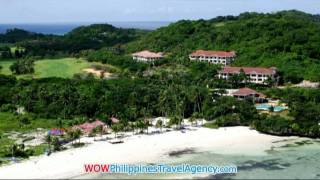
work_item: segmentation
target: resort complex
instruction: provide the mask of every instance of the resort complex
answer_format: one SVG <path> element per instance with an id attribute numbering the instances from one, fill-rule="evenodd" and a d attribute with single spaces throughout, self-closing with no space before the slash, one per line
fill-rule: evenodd
<path id="1" fill-rule="evenodd" d="M 232 93 L 232 96 L 238 99 L 242 100 L 246 99 L 250 99 L 250 98 L 254 100 L 256 102 L 263 102 L 267 101 L 266 97 L 267 96 L 262 93 L 260 93 L 252 89 L 248 88 L 242 88 Z"/>
<path id="2" fill-rule="evenodd" d="M 263 113 L 267 113 L 271 111 L 274 112 L 281 112 L 289 109 L 286 103 L 282 103 L 277 99 L 273 99 L 262 93 L 250 88 L 246 87 L 243 88 L 235 89 L 223 89 L 224 92 L 218 95 L 225 96 L 227 96 L 236 98 L 238 100 L 244 100 L 249 101 L 254 103 L 257 110 Z M 222 89 L 216 89 L 218 91 Z"/>
<path id="3" fill-rule="evenodd" d="M 192 61 L 207 62 L 213 64 L 218 64 L 227 65 L 231 63 L 235 60 L 236 55 L 235 51 L 228 52 L 224 51 L 210 51 L 202 50 L 198 50 L 189 55 L 189 59 Z"/>
<path id="4" fill-rule="evenodd" d="M 240 75 L 238 74 L 244 73 L 248 82 L 254 83 L 257 84 L 267 84 L 267 80 L 276 80 L 277 71 L 276 68 L 271 68 L 251 67 L 236 67 L 225 66 L 223 69 L 218 72 L 218 76 L 220 79 L 224 79 L 228 80 L 231 76 L 236 75 Z"/>
<path id="5" fill-rule="evenodd" d="M 244 179 L 313 179 L 320 178 L 320 140 L 320 15 L 291 11 L 275 13 L 261 13 L 245 12 L 235 16 L 221 16 L 206 20 L 186 19 L 171 23 L 167 26 L 153 29 L 124 28 L 109 24 L 96 24 L 80 26 L 63 34 L 44 34 L 16 28 L 0 34 L 0 179 L 44 179 L 48 178 L 71 179 Z M 149 12 L 162 8 L 154 1 L 146 1 L 132 3 L 117 4 L 111 8 L 129 9 L 134 8 L 151 9 L 147 12 L 136 10 L 143 18 L 160 19 L 164 16 Z M 194 12 L 199 8 L 197 0 L 188 0 L 188 4 L 194 11 L 187 12 L 201 17 L 202 12 Z M 110 2 L 102 1 L 107 3 L 99 9 L 108 13 L 102 16 L 109 18 L 116 10 L 106 11 Z M 207 6 L 209 15 L 215 14 L 212 7 L 231 8 L 232 1 L 227 5 Z M 59 8 L 74 5 L 74 3 L 59 7 L 64 0 L 56 0 Z M 146 27 L 132 22 L 125 22 L 135 27 Z M 179 166 L 189 170 L 180 173 Z M 202 8 L 209 1 L 201 1 Z M 86 2 L 93 5 L 100 4 L 96 2 Z M 35 7 L 36 2 L 27 7 Z M 199 173 L 191 172 L 197 168 Z M 172 3 L 183 3 L 177 0 Z"/>
<path id="6" fill-rule="evenodd" d="M 245 74 L 247 82 L 249 82 L 257 84 L 266 84 L 267 80 L 271 80 L 276 81 L 277 69 L 273 67 L 272 68 L 252 67 L 234 67 L 228 66 L 235 60 L 236 56 L 236 52 L 234 51 L 226 52 L 228 51 L 214 51 L 198 50 L 193 52 L 193 53 L 189 55 L 189 59 L 192 61 L 205 62 L 207 62 L 211 64 L 219 64 L 223 65 L 223 69 L 218 72 L 218 78 L 228 80 L 231 76 L 235 75 L 239 75 L 242 71 Z"/>
<path id="7" fill-rule="evenodd" d="M 133 54 L 132 53 L 133 60 L 136 60 L 138 62 L 153 63 L 158 60 L 160 60 L 164 58 L 163 53 L 157 53 L 146 50 L 145 51 L 137 52 Z"/>

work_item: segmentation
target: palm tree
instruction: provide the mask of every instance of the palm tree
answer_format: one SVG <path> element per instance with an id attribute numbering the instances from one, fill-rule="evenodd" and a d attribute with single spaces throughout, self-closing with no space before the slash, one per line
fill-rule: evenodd
<path id="1" fill-rule="evenodd" d="M 148 134 L 149 122 L 148 120 L 144 120 L 143 123 L 143 129 L 146 129 L 147 130 L 147 134 Z"/>
<path id="2" fill-rule="evenodd" d="M 137 123 L 131 122 L 130 121 L 129 126 L 133 133 L 133 136 L 135 134 L 136 124 Z"/>
<path id="3" fill-rule="evenodd" d="M 52 140 L 53 147 L 54 151 L 60 151 L 61 149 L 61 147 L 58 137 L 54 137 Z"/>
<path id="4" fill-rule="evenodd" d="M 196 122 L 196 126 L 197 126 L 197 122 L 195 117 L 192 115 L 188 120 L 191 124 L 193 127 L 194 123 L 195 122 Z"/>
<path id="5" fill-rule="evenodd" d="M 91 134 L 89 135 L 94 137 L 94 141 L 97 139 L 95 139 L 97 132 L 97 128 L 96 128 L 92 129 L 93 130 L 89 133 Z"/>
<path id="6" fill-rule="evenodd" d="M 68 131 L 67 134 L 69 138 L 70 140 L 71 138 L 71 142 L 73 146 L 74 134 L 75 131 L 71 130 L 72 131 Z"/>
<path id="7" fill-rule="evenodd" d="M 51 151 L 51 146 L 52 138 L 50 134 L 48 134 L 45 138 L 45 140 L 48 144 L 49 154 Z"/>
<path id="8" fill-rule="evenodd" d="M 170 125 L 176 125 L 176 129 L 180 129 L 181 127 L 182 118 L 179 116 L 175 116 L 171 118 L 170 119 L 170 123 L 169 121 Z"/>
<path id="9" fill-rule="evenodd" d="M 101 125 L 96 128 L 97 133 L 100 133 L 100 136 L 103 136 L 104 132 L 104 127 Z"/>
<path id="10" fill-rule="evenodd" d="M 78 142 L 80 145 L 81 135 L 83 134 L 81 130 L 80 129 L 76 129 L 74 133 L 74 139 L 78 139 L 80 141 Z"/>
<path id="11" fill-rule="evenodd" d="M 156 127 L 159 128 L 160 128 L 160 132 L 162 132 L 163 122 L 162 120 L 158 120 L 156 123 Z"/>
<path id="12" fill-rule="evenodd" d="M 123 127 L 123 125 L 121 124 L 113 124 L 111 127 L 112 130 L 115 134 L 115 139 L 117 137 L 117 133 L 121 131 L 122 131 Z"/>
<path id="13" fill-rule="evenodd" d="M 138 120 L 140 121 L 137 121 L 136 125 L 139 130 L 143 132 L 144 132 L 144 130 L 148 128 L 148 123 L 147 125 L 146 121 L 142 120 Z"/>

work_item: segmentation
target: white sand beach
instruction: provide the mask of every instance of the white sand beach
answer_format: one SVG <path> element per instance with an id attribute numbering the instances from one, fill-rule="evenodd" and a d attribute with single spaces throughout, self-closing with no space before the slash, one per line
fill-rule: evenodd
<path id="1" fill-rule="evenodd" d="M 16 178 L 31 178 L 68 178 L 84 174 L 84 164 L 93 163 L 154 163 L 163 162 L 163 159 L 168 158 L 168 153 L 172 151 L 182 150 L 188 148 L 192 148 L 196 151 L 216 151 L 217 154 L 231 154 L 254 155 L 262 155 L 266 153 L 265 151 L 276 145 L 272 142 L 290 139 L 289 137 L 279 137 L 262 134 L 254 130 L 251 130 L 247 127 L 232 127 L 215 129 L 199 128 L 192 127 L 184 132 L 178 131 L 174 131 L 151 135 L 136 135 L 127 137 L 123 139 L 124 143 L 120 144 L 111 144 L 105 141 L 93 142 L 93 138 L 84 138 L 81 140 L 93 143 L 83 148 L 72 149 L 55 153 L 49 156 L 45 156 L 35 157 L 20 163 L 0 167 L 0 179 Z"/>

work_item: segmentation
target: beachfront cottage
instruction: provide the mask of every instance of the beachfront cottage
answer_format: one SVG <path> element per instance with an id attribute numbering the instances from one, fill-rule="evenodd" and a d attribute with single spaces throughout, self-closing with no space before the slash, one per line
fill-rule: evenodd
<path id="1" fill-rule="evenodd" d="M 229 79 L 232 75 L 239 74 L 242 72 L 244 72 L 247 77 L 247 81 L 252 83 L 259 84 L 264 84 L 268 83 L 266 81 L 270 78 L 275 81 L 276 79 L 277 71 L 275 67 L 270 68 L 250 67 L 233 67 L 227 66 L 218 72 L 218 77 L 221 79 Z"/>
<path id="2" fill-rule="evenodd" d="M 73 129 L 79 129 L 83 131 L 83 133 L 88 134 L 89 134 L 93 131 L 92 130 L 100 126 L 103 126 L 105 129 L 106 124 L 103 122 L 99 120 L 96 120 L 96 121 L 89 123 L 91 122 L 82 123 L 84 124 L 74 126 Z"/>
<path id="3" fill-rule="evenodd" d="M 265 95 L 254 90 L 249 88 L 242 88 L 232 93 L 232 96 L 236 98 L 241 100 L 248 99 L 252 98 L 255 102 L 264 102 L 268 101 L 266 99 L 266 95 Z"/>
<path id="4" fill-rule="evenodd" d="M 66 131 L 64 130 L 66 129 L 58 128 L 53 128 L 48 131 L 48 135 L 59 136 L 60 136 L 64 135 Z"/>
<path id="5" fill-rule="evenodd" d="M 132 54 L 133 60 L 140 62 L 150 63 L 154 63 L 155 61 L 160 60 L 164 58 L 163 53 L 160 52 L 158 53 L 153 52 L 146 50 L 144 51 L 143 51 Z"/>
<path id="6" fill-rule="evenodd" d="M 110 119 L 112 123 L 112 124 L 116 124 L 120 123 L 120 120 L 114 117 L 111 117 Z"/>
<path id="7" fill-rule="evenodd" d="M 198 50 L 189 55 L 189 59 L 192 61 L 207 62 L 213 64 L 221 64 L 225 66 L 229 64 L 235 60 L 236 55 L 235 51 L 229 51 L 231 52 L 223 51 L 212 51 Z"/>

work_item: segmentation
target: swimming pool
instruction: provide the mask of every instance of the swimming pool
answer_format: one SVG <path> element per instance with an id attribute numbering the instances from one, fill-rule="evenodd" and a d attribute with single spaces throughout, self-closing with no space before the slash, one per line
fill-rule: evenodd
<path id="1" fill-rule="evenodd" d="M 259 110 L 264 110 L 269 111 L 271 106 L 272 105 L 266 104 L 258 104 L 257 106 L 256 104 L 256 109 Z M 288 109 L 288 107 L 284 106 L 274 106 L 274 112 L 280 112 Z"/>

